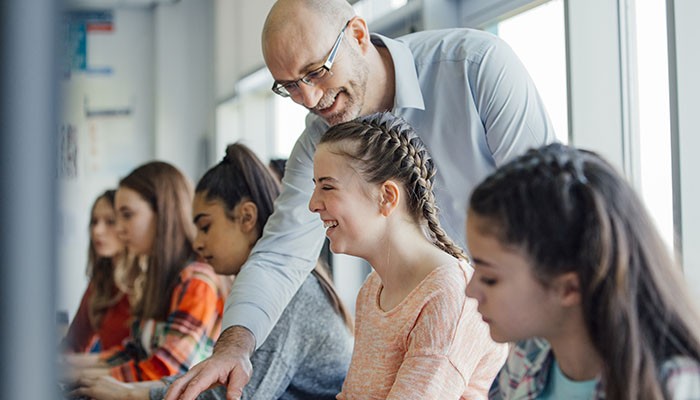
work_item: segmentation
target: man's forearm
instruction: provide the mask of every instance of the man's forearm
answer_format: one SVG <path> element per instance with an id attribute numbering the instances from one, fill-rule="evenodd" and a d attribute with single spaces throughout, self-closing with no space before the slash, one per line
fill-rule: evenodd
<path id="1" fill-rule="evenodd" d="M 252 356 L 255 349 L 256 341 L 254 336 L 251 331 L 242 326 L 231 326 L 223 331 L 218 339 L 214 348 L 214 354 L 234 354 L 238 356 L 245 354 L 248 357 Z"/>

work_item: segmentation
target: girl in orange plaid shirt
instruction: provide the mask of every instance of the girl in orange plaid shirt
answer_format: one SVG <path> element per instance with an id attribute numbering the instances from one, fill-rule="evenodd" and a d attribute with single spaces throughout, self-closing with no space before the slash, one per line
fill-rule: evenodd
<path id="1" fill-rule="evenodd" d="M 133 271 L 127 280 L 131 285 L 130 297 L 134 318 L 130 339 L 114 351 L 101 353 L 96 356 L 74 357 L 71 361 L 74 368 L 66 379 L 110 375 L 121 381 L 136 381 L 153 380 L 183 372 L 209 355 L 220 332 L 224 301 L 226 296 L 225 283 L 214 271 L 210 265 L 195 261 L 195 254 L 191 244 L 196 230 L 190 219 L 193 192 L 191 186 L 181 172 L 171 165 L 163 162 L 150 162 L 139 167 L 121 181 L 116 196 L 116 205 L 119 234 L 126 244 L 129 254 L 135 258 Z"/>

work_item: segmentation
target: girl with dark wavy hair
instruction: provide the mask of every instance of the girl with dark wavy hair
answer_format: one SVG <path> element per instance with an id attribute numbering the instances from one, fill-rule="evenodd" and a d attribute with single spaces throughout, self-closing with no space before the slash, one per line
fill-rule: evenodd
<path id="1" fill-rule="evenodd" d="M 479 310 L 489 325 L 491 335 L 497 342 L 516 342 L 505 365 L 492 386 L 490 397 L 494 399 L 557 399 L 562 398 L 609 399 L 700 399 L 700 319 L 688 296 L 679 266 L 674 263 L 642 203 L 632 188 L 614 168 L 595 153 L 554 144 L 527 153 L 499 169 L 476 188 L 471 197 L 468 214 L 467 237 L 476 273 L 468 287 L 468 294 L 479 301 Z"/>
<path id="2" fill-rule="evenodd" d="M 140 166 L 120 181 L 115 198 L 118 231 L 130 254 L 137 260 L 136 271 L 128 280 L 132 285 L 130 296 L 134 320 L 129 340 L 114 351 L 100 353 L 97 358 L 78 360 L 78 368 L 69 378 L 82 378 L 109 375 L 120 381 L 132 382 L 158 379 L 183 372 L 210 355 L 221 328 L 226 286 L 210 265 L 196 261 L 197 257 L 192 245 L 196 229 L 191 220 L 193 190 L 189 182 L 177 168 L 165 162 L 153 161 Z"/>

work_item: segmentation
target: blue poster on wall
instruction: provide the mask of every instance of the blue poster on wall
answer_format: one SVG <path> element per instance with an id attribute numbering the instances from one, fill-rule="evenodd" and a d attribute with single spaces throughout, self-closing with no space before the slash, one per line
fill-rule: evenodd
<path id="1" fill-rule="evenodd" d="M 113 72 L 110 67 L 99 67 L 90 65 L 88 54 L 88 34 L 95 32 L 112 32 L 113 28 L 113 16 L 112 11 L 71 11 L 64 14 L 64 52 L 63 73 L 65 78 L 70 77 L 71 71 L 78 71 L 91 73 L 110 74 Z"/>

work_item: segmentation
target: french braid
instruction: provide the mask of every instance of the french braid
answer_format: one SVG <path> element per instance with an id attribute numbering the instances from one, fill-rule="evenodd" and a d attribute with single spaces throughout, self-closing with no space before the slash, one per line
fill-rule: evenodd
<path id="1" fill-rule="evenodd" d="M 456 245 L 440 226 L 433 188 L 436 171 L 433 161 L 426 148 L 411 126 L 402 119 L 387 112 L 373 114 L 331 127 L 321 138 L 321 143 L 347 143 L 351 145 L 343 147 L 341 154 L 351 159 L 357 171 L 370 183 L 380 183 L 392 178 L 403 184 L 408 196 L 407 207 L 418 224 L 427 223 L 430 237 L 437 247 L 457 258 L 466 259 L 464 251 Z"/>

